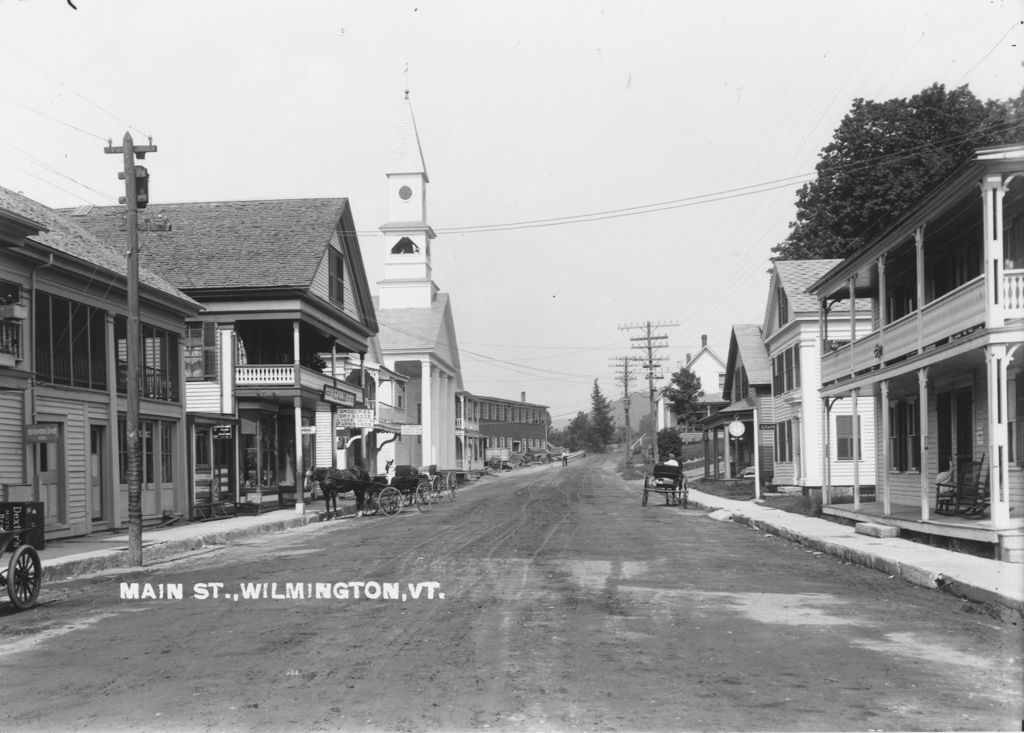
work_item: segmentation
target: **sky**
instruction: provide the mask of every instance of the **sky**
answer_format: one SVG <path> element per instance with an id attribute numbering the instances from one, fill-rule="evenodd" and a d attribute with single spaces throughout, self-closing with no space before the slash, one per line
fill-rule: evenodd
<path id="1" fill-rule="evenodd" d="M 635 325 L 656 324 L 665 379 L 706 340 L 724 361 L 732 324 L 763 322 L 771 249 L 788 234 L 799 185 L 812 179 L 818 156 L 856 97 L 877 101 L 911 96 L 933 83 L 967 86 L 981 99 L 1015 98 L 1023 88 L 1024 4 L 1019 0 L 710 0 L 524 0 L 513 4 L 472 0 L 277 2 L 262 0 L 0 0 L 0 184 L 52 207 L 115 204 L 123 191 L 120 156 L 103 154 L 109 138 L 118 146 L 125 133 L 159 148 L 145 159 L 155 203 L 346 196 L 351 203 L 371 291 L 382 276 L 386 241 L 378 228 L 388 220 L 386 176 L 398 106 L 409 89 L 428 173 L 428 221 L 438 235 L 432 245 L 433 281 L 451 296 L 465 390 L 548 405 L 556 426 L 589 409 L 594 379 L 607 399 L 622 397 L 621 357 L 641 357 Z M 631 389 L 647 389 L 641 369 L 633 367 Z"/>

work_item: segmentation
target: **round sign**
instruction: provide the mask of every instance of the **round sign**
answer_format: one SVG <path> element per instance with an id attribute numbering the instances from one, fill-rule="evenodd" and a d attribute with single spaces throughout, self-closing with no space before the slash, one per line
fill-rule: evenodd
<path id="1" fill-rule="evenodd" d="M 729 434 L 733 437 L 740 437 L 744 435 L 745 431 L 745 426 L 740 420 L 734 420 L 728 424 L 727 429 Z"/>

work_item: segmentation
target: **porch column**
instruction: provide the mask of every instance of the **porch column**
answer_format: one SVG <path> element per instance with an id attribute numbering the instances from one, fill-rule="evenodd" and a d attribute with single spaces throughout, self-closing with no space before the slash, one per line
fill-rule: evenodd
<path id="1" fill-rule="evenodd" d="M 889 480 L 890 457 L 889 452 L 890 445 L 889 396 L 889 380 L 883 380 L 880 384 L 880 396 L 881 412 L 880 417 L 881 429 L 880 454 L 881 458 L 880 462 L 876 462 L 878 469 L 877 481 L 881 490 L 884 516 L 889 516 L 891 512 L 891 502 Z M 876 440 L 876 445 L 880 442 Z"/>
<path id="2" fill-rule="evenodd" d="M 884 362 L 885 347 L 886 325 L 888 321 L 888 309 L 886 275 L 886 254 L 884 253 L 879 256 L 877 261 L 878 277 L 878 293 L 879 315 L 878 331 L 879 337 L 879 344 L 881 348 L 881 357 Z"/>
<path id="3" fill-rule="evenodd" d="M 723 425 L 723 437 L 724 441 L 723 452 L 724 457 L 723 476 L 724 479 L 732 478 L 730 466 L 731 458 L 731 437 L 727 429 L 727 425 Z"/>
<path id="4" fill-rule="evenodd" d="M 994 328 L 1003 325 L 1002 287 L 1003 283 L 1003 244 L 1002 240 L 1003 222 L 1003 206 L 1004 190 L 1001 173 L 985 176 L 982 183 L 983 201 L 983 270 L 985 285 L 986 316 L 985 328 Z"/>
<path id="5" fill-rule="evenodd" d="M 990 511 L 993 528 L 999 529 L 1009 526 L 1009 496 L 1008 492 L 1009 468 L 1007 457 L 1008 451 L 1008 424 L 1007 369 L 1014 353 L 1019 347 L 1019 343 L 1009 348 L 1004 343 L 986 346 L 988 418 L 988 465 L 990 504 Z"/>
<path id="6" fill-rule="evenodd" d="M 855 273 L 848 281 L 849 315 L 849 336 L 850 342 L 849 346 L 850 372 L 851 377 L 856 371 L 856 351 L 855 344 L 857 336 L 856 331 L 856 304 L 855 291 L 857 276 Z"/>
<path id="7" fill-rule="evenodd" d="M 293 398 L 294 424 L 295 462 L 295 493 L 296 497 L 295 514 L 304 514 L 304 491 L 305 471 L 303 451 L 301 398 L 297 396 Z"/>
<path id="8" fill-rule="evenodd" d="M 822 430 L 823 440 L 822 463 L 822 505 L 829 504 L 831 483 L 830 416 L 830 403 L 828 397 L 822 399 Z"/>
<path id="9" fill-rule="evenodd" d="M 300 351 L 301 346 L 300 341 L 300 322 L 297 320 L 293 320 L 292 324 L 293 330 L 293 363 L 296 368 L 296 372 L 294 376 L 295 384 L 298 385 L 299 376 L 297 371 L 300 361 L 301 354 Z"/>
<path id="10" fill-rule="evenodd" d="M 928 367 L 918 369 L 919 393 L 918 398 L 919 418 L 918 432 L 920 448 L 920 487 L 921 521 L 928 521 L 930 509 L 930 463 L 928 451 L 930 444 L 930 437 L 928 433 Z"/>
<path id="11" fill-rule="evenodd" d="M 915 249 L 916 313 L 915 317 L 917 340 L 917 353 L 921 353 L 924 347 L 923 338 L 923 312 L 925 288 L 924 275 L 924 224 L 915 229 Z"/>
<path id="12" fill-rule="evenodd" d="M 860 510 L 860 479 L 859 475 L 860 453 L 860 422 L 858 410 L 858 400 L 860 389 L 856 388 L 851 391 L 852 435 L 853 477 L 853 489 L 854 511 Z"/>
<path id="13" fill-rule="evenodd" d="M 433 404 L 433 397 L 432 392 L 433 388 L 432 369 L 429 359 L 421 360 L 421 418 L 422 430 L 421 443 L 422 447 L 421 454 L 421 461 L 425 466 L 431 463 L 430 457 L 433 449 L 433 428 L 432 424 Z"/>

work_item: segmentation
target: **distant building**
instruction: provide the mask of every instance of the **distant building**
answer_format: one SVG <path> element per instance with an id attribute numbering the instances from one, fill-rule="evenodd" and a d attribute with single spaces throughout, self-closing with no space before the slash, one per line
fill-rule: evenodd
<path id="1" fill-rule="evenodd" d="M 695 355 L 687 354 L 686 359 L 682 366 L 695 374 L 700 380 L 703 395 L 698 398 L 697 403 L 703 417 L 708 416 L 728 403 L 721 397 L 725 379 L 726 364 L 707 344 L 707 335 L 701 335 L 701 347 Z M 678 417 L 671 411 L 671 402 L 665 397 L 665 392 L 671 385 L 670 381 L 659 390 L 656 399 L 656 426 L 658 430 L 679 427 Z"/>
<path id="2" fill-rule="evenodd" d="M 513 454 L 522 454 L 547 451 L 547 437 L 550 427 L 551 421 L 547 406 L 525 402 L 525 392 L 518 401 L 495 397 L 477 396 L 473 398 L 479 409 L 481 434 L 485 437 L 487 457 L 507 458 Z"/>

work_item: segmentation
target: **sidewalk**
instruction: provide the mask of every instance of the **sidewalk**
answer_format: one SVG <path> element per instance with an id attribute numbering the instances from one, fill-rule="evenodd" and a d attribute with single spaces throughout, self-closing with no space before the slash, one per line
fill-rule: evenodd
<path id="1" fill-rule="evenodd" d="M 970 555 L 930 546 L 895 537 L 879 537 L 858 533 L 854 527 L 767 507 L 752 501 L 731 500 L 691 489 L 689 493 L 689 505 L 711 512 L 714 518 L 740 522 L 849 562 L 875 569 L 919 586 L 947 591 L 973 601 L 998 605 L 1024 615 L 1024 566 Z"/>

